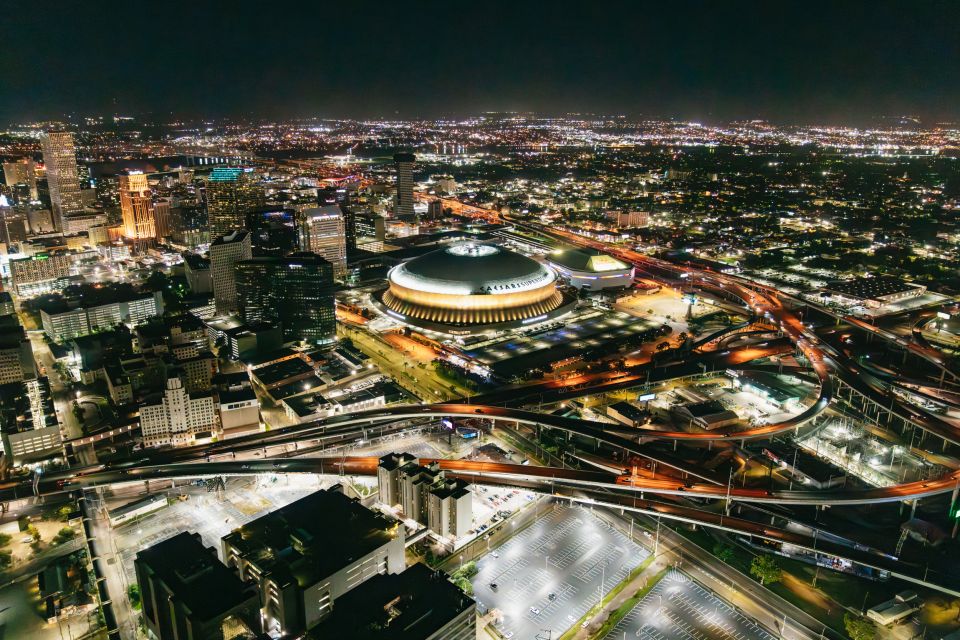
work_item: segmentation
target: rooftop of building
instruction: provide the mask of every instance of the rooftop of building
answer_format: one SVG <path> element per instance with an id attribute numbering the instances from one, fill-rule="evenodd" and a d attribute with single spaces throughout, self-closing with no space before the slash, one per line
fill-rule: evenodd
<path id="1" fill-rule="evenodd" d="M 691 415 L 696 418 L 705 418 L 709 416 L 715 416 L 729 413 L 734 418 L 738 416 L 735 413 L 727 409 L 719 402 L 715 400 L 708 400 L 703 402 L 687 403 L 681 407 Z"/>
<path id="2" fill-rule="evenodd" d="M 742 383 L 750 386 L 772 400 L 782 403 L 792 399 L 798 399 L 799 395 L 794 391 L 782 389 L 776 377 L 765 372 L 757 372 L 745 371 L 740 373 L 739 378 Z"/>
<path id="3" fill-rule="evenodd" d="M 251 374 L 264 386 L 270 386 L 278 384 L 289 379 L 314 373 L 314 368 L 300 358 L 291 358 L 255 369 Z"/>
<path id="4" fill-rule="evenodd" d="M 210 262 L 209 258 L 193 252 L 184 252 L 182 255 L 184 262 L 192 271 L 208 269 L 210 268 Z"/>
<path id="5" fill-rule="evenodd" d="M 555 280 L 555 274 L 551 269 L 527 256 L 493 245 L 468 242 L 451 245 L 417 257 L 393 269 L 389 276 L 391 283 L 413 290 L 433 293 L 459 295 L 512 293 L 545 287 Z"/>
<path id="6" fill-rule="evenodd" d="M 17 316 L 14 314 L 0 316 L 0 348 L 8 349 L 19 346 L 23 341 L 27 339 L 25 329 L 19 324 Z"/>
<path id="7" fill-rule="evenodd" d="M 610 405 L 609 408 L 614 410 L 625 417 L 635 421 L 642 421 L 646 416 L 645 412 L 626 401 L 620 401 Z"/>
<path id="8" fill-rule="evenodd" d="M 256 399 L 256 393 L 250 388 L 242 388 L 244 389 L 228 390 L 221 390 L 217 392 L 219 403 L 222 405 L 241 402 L 248 402 Z"/>
<path id="9" fill-rule="evenodd" d="M 314 414 L 327 405 L 334 406 L 349 407 L 361 402 L 373 400 L 382 396 L 385 403 L 396 402 L 408 396 L 399 385 L 390 380 L 381 380 L 370 386 L 333 397 L 325 396 L 319 393 L 302 395 L 285 399 L 285 404 L 301 418 Z"/>
<path id="10" fill-rule="evenodd" d="M 244 241 L 249 236 L 249 232 L 244 230 L 233 230 L 231 232 L 221 236 L 216 237 L 211 243 L 211 248 L 224 245 L 240 243 Z"/>
<path id="11" fill-rule="evenodd" d="M 48 380 L 45 376 L 37 379 L 24 382 L 14 382 L 0 385 L 0 430 L 9 433 L 18 433 L 32 430 L 38 427 L 30 397 L 32 391 L 38 401 L 36 408 L 42 413 L 42 417 L 38 416 L 43 427 L 50 427 L 58 424 L 55 408 Z"/>
<path id="12" fill-rule="evenodd" d="M 238 180 L 247 170 L 240 167 L 217 167 L 212 170 L 208 176 L 208 180 L 212 182 L 233 182 Z"/>
<path id="13" fill-rule="evenodd" d="M 401 524 L 367 508 L 337 491 L 321 490 L 263 516 L 235 530 L 222 539 L 245 558 L 253 562 L 283 584 L 288 579 L 306 588 L 390 542 L 397 534 Z M 338 526 L 329 526 L 332 521 Z"/>
<path id="14" fill-rule="evenodd" d="M 139 552 L 136 558 L 136 562 L 145 564 L 195 616 L 202 620 L 214 620 L 250 599 L 252 591 L 250 586 L 241 581 L 235 573 L 219 561 L 214 550 L 204 546 L 198 534 L 183 532 Z"/>
<path id="15" fill-rule="evenodd" d="M 475 605 L 474 601 L 448 580 L 443 572 L 433 570 L 419 562 L 399 574 L 378 575 L 338 598 L 331 616 L 316 627 L 309 634 L 309 638 L 352 638 L 356 640 L 418 640 L 432 636 Z"/>
<path id="16" fill-rule="evenodd" d="M 823 288 L 827 291 L 834 292 L 849 297 L 863 299 L 875 299 L 885 296 L 914 291 L 918 286 L 892 276 L 878 276 L 874 277 L 860 277 L 848 280 L 830 282 Z"/>
<path id="17" fill-rule="evenodd" d="M 574 249 L 552 251 L 547 257 L 548 261 L 561 267 L 575 271 L 598 273 L 602 273 L 614 271 L 626 271 L 632 268 L 626 264 L 610 255 L 599 251 Z"/>
<path id="18" fill-rule="evenodd" d="M 307 264 L 319 267 L 328 266 L 332 269 L 332 264 L 320 255 L 310 252 L 305 252 L 301 251 L 292 253 L 286 256 L 258 256 L 238 262 L 238 264 L 248 264 L 255 265 L 259 264 L 268 265 L 287 265 L 293 267 L 305 265 Z"/>
<path id="19" fill-rule="evenodd" d="M 85 309 L 104 305 L 141 300 L 154 297 L 154 292 L 142 290 L 127 283 L 104 283 L 100 284 L 81 284 L 68 286 L 61 294 L 50 294 L 38 297 L 32 301 L 34 307 L 48 314 L 56 314 L 79 308 Z"/>

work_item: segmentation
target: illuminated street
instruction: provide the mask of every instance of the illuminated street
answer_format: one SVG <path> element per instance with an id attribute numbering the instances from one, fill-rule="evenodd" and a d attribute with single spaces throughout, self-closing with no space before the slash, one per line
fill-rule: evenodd
<path id="1" fill-rule="evenodd" d="M 956 47 L 960 5 L 947 2 L 822 3 L 703 2 L 407 3 L 182 3 L 145 12 L 109 0 L 43 5 L 15 0 L 4 7 L 0 104 L 0 639 L 131 640 L 959 640 L 960 624 L 960 50 Z"/>

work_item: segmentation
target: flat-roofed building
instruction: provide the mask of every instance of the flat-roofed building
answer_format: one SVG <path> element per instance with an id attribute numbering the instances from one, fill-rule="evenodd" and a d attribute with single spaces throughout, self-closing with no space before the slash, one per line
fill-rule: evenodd
<path id="1" fill-rule="evenodd" d="M 184 445 L 193 443 L 197 436 L 210 436 L 216 429 L 216 410 L 214 400 L 211 393 L 188 394 L 179 374 L 172 373 L 167 380 L 165 389 L 163 393 L 144 401 L 139 408 L 141 429 L 145 446 Z"/>
<path id="2" fill-rule="evenodd" d="M 898 278 L 890 276 L 862 277 L 849 280 L 830 282 L 822 290 L 824 295 L 833 299 L 840 304 L 849 305 L 858 305 L 875 309 L 905 300 L 922 296 L 926 291 L 926 286 L 906 282 Z"/>
<path id="3" fill-rule="evenodd" d="M 214 238 L 246 228 L 246 216 L 248 212 L 265 205 L 265 191 L 257 182 L 252 169 L 235 167 L 217 167 L 212 170 L 207 179 L 205 189 L 208 223 L 210 238 Z"/>
<path id="4" fill-rule="evenodd" d="M 212 292 L 211 266 L 210 260 L 195 253 L 185 252 L 183 255 L 184 275 L 190 288 L 193 293 L 208 293 Z"/>
<path id="5" fill-rule="evenodd" d="M 260 430 L 260 417 L 259 402 L 255 393 L 250 387 L 234 390 L 219 390 L 217 394 L 218 408 L 222 433 L 224 438 L 235 437 Z"/>
<path id="6" fill-rule="evenodd" d="M 259 634 L 262 628 L 258 612 L 258 594 L 253 586 L 243 582 L 229 569 L 218 560 L 215 549 L 204 546 L 199 534 L 183 532 L 137 553 L 134 566 L 140 590 L 144 621 L 152 636 L 161 640 L 226 640 L 239 636 L 238 627 L 245 627 L 251 637 Z"/>
<path id="7" fill-rule="evenodd" d="M 647 422 L 648 414 L 631 403 L 624 401 L 619 401 L 608 406 L 606 412 L 608 416 L 628 426 L 635 427 Z"/>
<path id="8" fill-rule="evenodd" d="M 357 640 L 473 640 L 477 637 L 476 622 L 476 603 L 448 579 L 444 572 L 431 569 L 420 562 L 400 574 L 376 576 L 339 599 L 330 618 L 320 623 L 308 636 L 312 640 L 339 638 Z"/>
<path id="9" fill-rule="evenodd" d="M 100 330 L 109 330 L 122 323 L 132 326 L 138 325 L 155 316 L 162 315 L 164 308 L 161 292 L 139 291 L 127 285 L 115 285 L 99 287 L 81 285 L 69 296 L 52 296 L 44 299 L 38 304 L 43 328 L 48 336 L 59 342 Z"/>
<path id="10" fill-rule="evenodd" d="M 335 293 L 333 265 L 321 256 L 308 252 L 297 252 L 285 257 L 259 257 L 238 262 L 236 266 L 236 283 L 239 314 L 246 323 L 273 322 L 280 324 L 284 341 L 300 341 L 315 344 L 327 344 L 336 341 Z"/>
<path id="11" fill-rule="evenodd" d="M 19 324 L 15 315 L 0 316 L 0 384 L 19 382 L 36 379 L 38 374 L 31 343 L 23 327 Z"/>
<path id="12" fill-rule="evenodd" d="M 210 246 L 209 252 L 211 283 L 217 312 L 221 314 L 234 311 L 238 308 L 235 267 L 238 262 L 252 258 L 252 249 L 250 235 L 247 231 L 234 231 L 224 235 L 215 237 Z"/>
<path id="13" fill-rule="evenodd" d="M 380 458 L 378 465 L 378 481 L 386 484 L 379 489 L 378 498 L 389 507 L 400 506 L 404 515 L 424 525 L 438 537 L 452 539 L 464 536 L 472 527 L 472 493 L 469 489 L 469 484 L 461 480 L 447 477 L 436 462 L 422 466 L 417 458 L 404 454 L 391 454 Z"/>
<path id="14" fill-rule="evenodd" d="M 402 524 L 370 510 L 335 489 L 316 492 L 246 524 L 222 538 L 222 551 L 227 565 L 236 569 L 240 578 L 257 585 L 261 595 L 260 606 L 266 630 L 293 636 L 310 629 L 331 613 L 338 598 L 377 575 L 400 573 L 405 567 L 405 536 Z"/>
<path id="15" fill-rule="evenodd" d="M 708 400 L 703 402 L 689 403 L 674 409 L 674 413 L 682 420 L 686 420 L 689 424 L 698 426 L 704 429 L 711 430 L 733 425 L 739 422 L 740 418 L 734 411 L 727 409 L 716 400 Z"/>
<path id="16" fill-rule="evenodd" d="M 0 437 L 5 455 L 15 465 L 63 455 L 62 438 L 47 378 L 43 377 L 35 380 L 11 383 L 0 386 Z"/>
<path id="17" fill-rule="evenodd" d="M 333 204 L 320 207 L 307 209 L 302 213 L 301 238 L 301 246 L 304 251 L 309 251 L 322 257 L 332 265 L 335 277 L 340 278 L 345 275 L 347 266 L 346 257 L 346 226 L 345 215 L 338 205 Z"/>
<path id="18" fill-rule="evenodd" d="M 37 253 L 28 257 L 10 260 L 10 273 L 15 292 L 22 298 L 27 298 L 48 293 L 61 291 L 70 284 L 70 276 L 73 269 L 74 255 L 65 251 L 49 253 Z"/>

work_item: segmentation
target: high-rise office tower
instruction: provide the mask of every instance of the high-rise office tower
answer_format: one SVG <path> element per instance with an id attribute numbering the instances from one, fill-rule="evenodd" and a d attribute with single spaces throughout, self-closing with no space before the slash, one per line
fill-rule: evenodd
<path id="1" fill-rule="evenodd" d="M 335 277 L 339 278 L 344 276 L 346 272 L 346 220 L 343 212 L 338 205 L 327 205 L 322 207 L 306 209 L 302 214 L 301 237 L 301 246 L 303 250 L 312 252 L 324 258 L 332 264 Z"/>
<path id="2" fill-rule="evenodd" d="M 236 285 L 239 311 L 242 319 L 249 324 L 264 322 L 280 323 L 284 341 L 303 341 L 315 344 L 326 344 L 334 341 L 336 336 L 333 267 L 327 260 L 313 253 L 299 252 L 285 257 L 260 257 L 238 262 L 236 266 Z"/>
<path id="3" fill-rule="evenodd" d="M 38 200 L 38 194 L 35 167 L 34 161 L 30 158 L 20 158 L 11 162 L 4 162 L 3 167 L 5 182 L 8 187 L 12 187 L 22 184 L 27 186 L 29 190 L 31 199 Z"/>
<path id="4" fill-rule="evenodd" d="M 172 207 L 170 198 L 161 198 L 153 203 L 156 234 L 157 239 L 171 236 L 171 211 Z"/>
<path id="5" fill-rule="evenodd" d="M 62 228 L 62 219 L 65 215 L 83 210 L 73 136 L 70 132 L 50 132 L 45 134 L 42 139 L 42 149 L 52 210 L 55 224 Z"/>
<path id="6" fill-rule="evenodd" d="M 237 309 L 237 293 L 235 273 L 236 263 L 243 260 L 248 260 L 252 258 L 252 251 L 250 235 L 247 231 L 239 230 L 216 238 L 211 242 L 209 254 L 211 278 L 216 310 L 220 314 L 231 312 Z"/>
<path id="7" fill-rule="evenodd" d="M 124 236 L 138 243 L 150 243 L 157 237 L 154 210 L 151 193 L 146 175 L 139 171 L 131 171 L 119 176 L 119 190 Z"/>
<path id="8" fill-rule="evenodd" d="M 206 181 L 206 198 L 210 236 L 215 237 L 227 234 L 232 230 L 245 228 L 247 212 L 265 204 L 265 195 L 263 189 L 254 180 L 250 170 L 232 167 L 214 168 Z"/>
<path id="9" fill-rule="evenodd" d="M 397 189 L 396 204 L 394 212 L 397 216 L 405 215 L 414 216 L 413 183 L 413 167 L 416 159 L 413 153 L 399 153 L 394 155 L 394 160 L 397 173 Z"/>

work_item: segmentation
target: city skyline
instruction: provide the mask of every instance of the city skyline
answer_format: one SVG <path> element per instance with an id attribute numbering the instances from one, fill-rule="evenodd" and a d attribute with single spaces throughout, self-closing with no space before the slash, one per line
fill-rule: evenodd
<path id="1" fill-rule="evenodd" d="M 80 5 L 0 0 L 0 124 L 0 210 L 0 638 L 139 640 L 626 640 L 960 640 L 960 45 L 957 2 L 748 1 L 489 3 L 164 2 L 144 7 L 97 0 Z"/>

